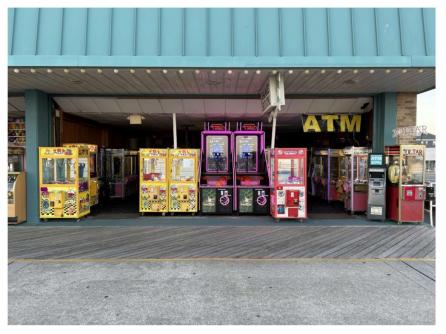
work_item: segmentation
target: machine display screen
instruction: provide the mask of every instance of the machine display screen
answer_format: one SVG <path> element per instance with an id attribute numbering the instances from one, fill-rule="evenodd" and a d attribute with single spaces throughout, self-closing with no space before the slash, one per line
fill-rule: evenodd
<path id="1" fill-rule="evenodd" d="M 277 171 L 278 177 L 278 184 L 302 184 L 304 177 L 304 163 L 302 158 L 295 158 L 291 159 L 278 159 Z"/>
<path id="2" fill-rule="evenodd" d="M 257 170 L 258 141 L 258 137 L 253 135 L 249 135 L 247 136 L 237 136 L 236 139 L 237 168 L 237 171 L 248 172 L 256 172 Z"/>
<path id="3" fill-rule="evenodd" d="M 384 163 L 383 159 L 383 155 L 381 154 L 370 154 L 370 166 L 382 166 Z"/>
<path id="4" fill-rule="evenodd" d="M 228 166 L 227 162 L 228 156 L 229 136 L 207 136 L 206 139 L 207 168 L 207 171 L 212 171 L 214 172 L 221 171 L 228 172 Z"/>

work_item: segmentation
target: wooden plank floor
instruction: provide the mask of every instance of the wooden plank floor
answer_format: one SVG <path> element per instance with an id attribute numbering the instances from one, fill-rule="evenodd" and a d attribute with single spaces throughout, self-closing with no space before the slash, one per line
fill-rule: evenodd
<path id="1" fill-rule="evenodd" d="M 150 227 L 145 226 L 115 227 L 9 227 L 9 259 L 116 259 L 183 258 L 305 258 L 435 258 L 435 229 L 425 226 L 402 226 L 216 226 L 172 226 Z"/>

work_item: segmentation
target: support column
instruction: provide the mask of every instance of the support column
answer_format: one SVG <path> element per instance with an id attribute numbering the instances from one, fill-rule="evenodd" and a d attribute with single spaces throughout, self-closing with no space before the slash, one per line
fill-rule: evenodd
<path id="1" fill-rule="evenodd" d="M 176 113 L 174 113 L 172 114 L 173 128 L 173 148 L 176 149 L 177 149 L 177 128 L 176 117 Z"/>
<path id="2" fill-rule="evenodd" d="M 416 126 L 417 102 L 417 93 L 397 93 L 397 114 L 396 127 L 403 127 Z M 400 144 L 416 144 L 416 137 L 410 137 L 408 138 L 398 138 L 397 143 Z"/>
<path id="3" fill-rule="evenodd" d="M 393 131 L 397 126 L 397 93 L 383 93 L 375 96 L 374 101 L 373 128 L 373 152 L 384 152 L 384 146 L 397 144 L 394 137 L 393 139 Z"/>
<path id="4" fill-rule="evenodd" d="M 51 121 L 52 105 L 50 97 L 44 92 L 36 90 L 27 90 L 25 93 L 25 113 L 26 135 L 26 169 L 27 213 L 27 222 L 39 222 L 39 190 L 38 192 L 39 182 L 38 147 L 51 145 Z"/>

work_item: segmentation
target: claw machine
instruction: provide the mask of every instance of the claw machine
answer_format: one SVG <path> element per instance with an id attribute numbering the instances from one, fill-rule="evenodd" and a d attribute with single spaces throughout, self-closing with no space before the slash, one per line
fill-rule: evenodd
<path id="1" fill-rule="evenodd" d="M 272 170 L 271 206 L 271 216 L 277 220 L 282 219 L 297 219 L 301 220 L 307 218 L 307 186 L 306 182 L 307 158 L 307 148 L 277 148 L 271 150 Z"/>
<path id="2" fill-rule="evenodd" d="M 200 149 L 169 149 L 169 173 L 168 177 L 169 187 L 168 195 L 169 199 L 169 212 L 189 212 L 194 213 L 198 211 L 198 162 L 200 155 Z"/>
<path id="3" fill-rule="evenodd" d="M 342 200 L 340 193 L 340 186 L 343 182 L 341 180 L 342 176 L 341 175 L 341 166 L 343 154 L 343 150 L 339 149 L 333 149 L 329 148 L 328 150 L 327 165 L 328 163 L 327 174 L 327 200 L 328 202 L 333 201 L 338 201 Z"/>
<path id="4" fill-rule="evenodd" d="M 138 181 L 139 175 L 137 166 L 138 162 L 138 151 L 132 151 L 125 149 L 106 149 L 106 161 L 107 165 L 106 169 L 109 195 L 110 198 L 118 198 L 123 199 L 137 193 L 138 189 Z"/>
<path id="5" fill-rule="evenodd" d="M 344 148 L 344 153 L 345 157 L 344 162 L 346 163 L 347 177 L 343 185 L 345 193 L 344 204 L 345 209 L 353 214 L 356 212 L 363 212 L 367 211 L 368 185 L 368 174 L 367 170 L 368 162 L 368 155 L 371 150 L 366 147 L 352 147 Z"/>
<path id="6" fill-rule="evenodd" d="M 204 129 L 201 134 L 201 146 L 200 197 L 200 212 L 207 214 L 232 214 L 233 210 L 233 180 L 232 155 L 230 122 L 205 122 Z"/>
<path id="7" fill-rule="evenodd" d="M 88 146 L 80 145 L 77 147 L 39 147 L 39 181 L 40 203 L 40 218 L 44 219 L 55 218 L 80 218 L 90 213 L 89 176 L 89 151 Z"/>
<path id="8" fill-rule="evenodd" d="M 140 168 L 140 189 L 139 210 L 142 214 L 148 212 L 159 212 L 164 213 L 168 211 L 168 185 L 167 181 L 168 161 L 168 149 L 158 149 L 142 148 L 139 150 Z"/>
<path id="9" fill-rule="evenodd" d="M 236 129 L 233 133 L 232 138 L 234 170 L 234 210 L 244 214 L 268 214 L 270 210 L 270 198 L 269 167 L 266 162 L 265 145 L 265 134 L 262 128 L 262 122 L 238 122 Z"/>
<path id="10" fill-rule="evenodd" d="M 98 149 L 97 145 L 91 144 L 64 144 L 63 147 L 72 147 L 87 146 L 89 150 L 89 164 L 90 176 L 89 180 L 90 202 L 90 207 L 99 204 L 99 194 L 100 190 L 98 178 L 99 165 L 98 162 Z"/>
<path id="11" fill-rule="evenodd" d="M 386 160 L 388 181 L 386 191 L 386 198 L 387 218 L 395 221 L 399 223 L 407 222 L 424 223 L 424 203 L 426 192 L 424 180 L 425 176 L 425 165 L 424 161 L 425 157 L 425 145 L 400 145 L 398 146 L 389 146 L 385 147 Z"/>

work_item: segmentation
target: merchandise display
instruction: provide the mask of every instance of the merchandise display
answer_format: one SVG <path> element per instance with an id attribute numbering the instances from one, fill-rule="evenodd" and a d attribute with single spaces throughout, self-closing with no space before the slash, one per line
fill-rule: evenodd
<path id="1" fill-rule="evenodd" d="M 297 219 L 301 220 L 307 217 L 307 179 L 306 175 L 307 165 L 307 148 L 276 148 L 269 152 L 272 166 L 271 183 L 272 183 L 271 196 L 271 216 L 278 220 L 283 218 L 288 219 Z"/>
<path id="2" fill-rule="evenodd" d="M 39 147 L 39 166 L 40 218 L 79 218 L 90 213 L 89 176 L 89 153 L 88 146 L 84 145 L 80 145 L 77 147 Z"/>
<path id="3" fill-rule="evenodd" d="M 367 211 L 368 176 L 367 171 L 368 156 L 370 149 L 366 147 L 352 147 L 344 148 L 344 153 L 345 157 L 344 161 L 347 172 L 347 176 L 343 186 L 345 191 L 344 206 L 346 210 L 352 213 L 359 212 L 363 212 Z"/>
<path id="4" fill-rule="evenodd" d="M 232 139 L 234 169 L 234 210 L 240 213 L 261 214 L 268 214 L 270 210 L 269 206 L 270 198 L 269 167 L 266 162 L 265 149 L 265 134 L 262 128 L 262 122 L 237 122 L 236 131 L 233 132 Z"/>
<path id="5" fill-rule="evenodd" d="M 424 177 L 425 169 L 425 145 L 401 145 L 399 146 L 389 146 L 385 147 L 387 174 L 386 201 L 387 211 L 387 218 L 395 221 L 399 223 L 408 222 L 420 223 L 424 222 L 424 201 L 426 197 L 426 190 Z"/>
<path id="6" fill-rule="evenodd" d="M 159 149 L 141 148 L 139 151 L 140 180 L 139 201 L 139 210 L 141 213 L 150 212 L 168 212 L 168 182 L 167 178 L 168 164 L 168 149 Z"/>
<path id="7" fill-rule="evenodd" d="M 24 148 L 26 143 L 25 138 L 26 138 L 25 119 L 22 117 L 9 117 L 8 120 L 8 147 L 22 147 Z"/>
<path id="8" fill-rule="evenodd" d="M 208 214 L 232 214 L 233 210 L 233 177 L 232 154 L 230 123 L 228 122 L 221 123 L 213 122 L 206 122 L 203 130 L 201 134 L 201 149 L 200 206 L 201 212 Z"/>
<path id="9" fill-rule="evenodd" d="M 198 211 L 198 172 L 199 168 L 198 163 L 200 155 L 200 149 L 169 149 L 168 153 L 169 155 L 168 162 L 169 170 L 168 175 L 169 189 L 168 194 L 169 212 L 190 212 L 194 213 Z"/>
<path id="10" fill-rule="evenodd" d="M 21 223 L 26 221 L 27 217 L 26 208 L 26 177 L 25 172 L 9 172 L 8 175 L 8 223 L 13 224 Z"/>

